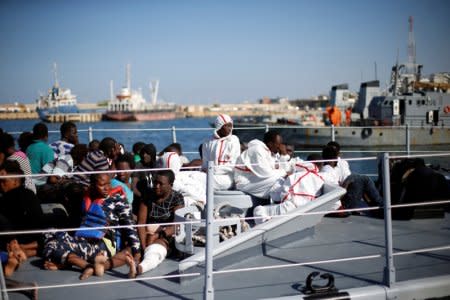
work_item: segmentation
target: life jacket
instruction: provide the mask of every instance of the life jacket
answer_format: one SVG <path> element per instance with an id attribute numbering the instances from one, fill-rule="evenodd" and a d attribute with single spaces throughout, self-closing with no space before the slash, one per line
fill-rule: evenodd
<path id="1" fill-rule="evenodd" d="M 86 194 L 83 200 L 82 207 L 85 216 L 79 230 L 76 231 L 75 236 L 80 237 L 98 239 L 98 240 L 102 239 L 105 235 L 106 231 L 105 229 L 82 229 L 87 228 L 102 227 L 106 226 L 108 222 L 103 208 L 103 204 L 106 198 L 100 198 L 92 200 L 89 194 Z M 110 190 L 108 197 L 118 194 L 124 196 L 125 194 L 121 186 L 118 186 Z"/>

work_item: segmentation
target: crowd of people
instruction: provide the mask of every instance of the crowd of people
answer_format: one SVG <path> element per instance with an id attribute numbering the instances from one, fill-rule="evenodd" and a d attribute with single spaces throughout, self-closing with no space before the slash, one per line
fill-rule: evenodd
<path id="1" fill-rule="evenodd" d="M 113 138 L 107 137 L 99 141 L 95 140 L 86 145 L 78 143 L 77 126 L 71 122 L 64 122 L 60 128 L 60 139 L 49 144 L 47 125 L 38 122 L 31 132 L 22 133 L 16 142 L 9 133 L 0 132 L 0 185 L 2 204 L 0 208 L 0 231 L 9 231 L 52 228 L 76 228 L 72 231 L 40 234 L 3 235 L 0 240 L 1 257 L 5 275 L 10 276 L 29 256 L 41 256 L 44 269 L 56 270 L 73 266 L 79 268 L 82 281 L 93 275 L 102 276 L 105 271 L 126 264 L 129 268 L 129 276 L 134 277 L 155 268 L 167 257 L 175 253 L 174 241 L 175 225 L 171 225 L 176 210 L 192 204 L 202 209 L 206 203 L 206 172 L 212 171 L 216 190 L 236 189 L 251 195 L 254 205 L 253 214 L 257 224 L 265 222 L 275 215 L 284 214 L 312 201 L 321 195 L 324 182 L 347 188 L 347 193 L 336 204 L 335 209 L 359 207 L 364 201 L 368 205 L 383 206 L 383 200 L 370 177 L 350 172 L 349 163 L 340 157 L 340 145 L 334 141 L 325 145 L 321 155 L 314 154 L 303 160 L 295 156 L 291 145 L 284 144 L 281 135 L 275 131 L 266 132 L 263 140 L 254 139 L 244 146 L 233 133 L 233 120 L 229 115 L 220 114 L 215 121 L 215 128 L 211 138 L 199 146 L 199 158 L 190 161 L 183 155 L 181 145 L 176 143 L 170 144 L 159 152 L 153 144 L 138 140 L 129 151 Z M 42 209 L 48 203 L 57 204 L 56 209 L 48 210 Z M 117 226 L 104 229 L 91 229 L 104 226 Z M 214 162 L 212 170 L 208 170 L 210 161 Z"/>

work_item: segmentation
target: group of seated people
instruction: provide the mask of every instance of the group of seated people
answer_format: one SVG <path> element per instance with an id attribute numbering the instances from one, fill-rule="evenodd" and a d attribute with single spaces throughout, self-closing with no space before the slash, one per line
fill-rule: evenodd
<path id="1" fill-rule="evenodd" d="M 311 155 L 305 160 L 293 156 L 292 150 L 283 143 L 282 136 L 275 131 L 266 132 L 263 140 L 254 139 L 243 149 L 238 137 L 232 134 L 233 121 L 229 115 L 220 114 L 215 121 L 213 136 L 199 147 L 201 158 L 189 162 L 183 155 L 179 144 L 170 144 L 159 153 L 152 143 L 136 142 L 131 152 L 126 152 L 123 145 L 109 137 L 92 142 L 88 145 L 79 144 L 76 125 L 67 121 L 60 126 L 61 139 L 48 145 L 48 130 L 44 123 L 35 124 L 32 135 L 24 135 L 19 138 L 20 150 L 16 150 L 14 138 L 7 133 L 0 133 L 0 185 L 2 206 L 0 206 L 0 231 L 10 231 L 53 228 L 76 228 L 72 231 L 59 231 L 40 234 L 21 234 L 3 235 L 0 239 L 1 258 L 6 276 L 10 276 L 24 260 L 31 256 L 42 256 L 45 269 L 54 270 L 75 266 L 81 270 L 80 279 L 86 279 L 92 275 L 101 276 L 107 270 L 127 264 L 131 278 L 157 267 L 174 249 L 175 225 L 170 224 L 174 219 L 175 210 L 192 204 L 202 209 L 206 203 L 206 172 L 213 172 L 215 190 L 239 190 L 252 196 L 254 202 L 253 213 L 256 224 L 263 223 L 275 215 L 285 214 L 319 197 L 324 183 L 339 185 L 347 189 L 345 196 L 336 203 L 335 209 L 358 207 L 364 199 L 368 205 L 383 207 L 383 199 L 371 179 L 366 176 L 351 172 L 347 161 L 340 158 L 340 145 L 332 141 L 323 148 L 322 155 Z M 60 204 L 59 208 L 44 212 L 47 202 Z M 105 229 L 91 229 L 104 226 L 119 226 Z"/>

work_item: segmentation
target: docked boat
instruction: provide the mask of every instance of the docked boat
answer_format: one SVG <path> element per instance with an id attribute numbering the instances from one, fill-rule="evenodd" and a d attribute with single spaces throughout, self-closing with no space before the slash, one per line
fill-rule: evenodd
<path id="1" fill-rule="evenodd" d="M 148 121 L 169 120 L 183 117 L 183 114 L 177 110 L 178 108 L 175 104 L 165 103 L 157 103 L 157 99 L 159 86 L 159 81 L 152 82 L 150 86 L 152 99 L 151 103 L 147 103 L 140 90 L 132 90 L 130 80 L 130 66 L 127 64 L 127 86 L 121 89 L 114 99 L 111 94 L 111 99 L 108 103 L 108 110 L 102 115 L 102 119 L 108 121 Z"/>
<path id="2" fill-rule="evenodd" d="M 258 123 L 252 125 L 236 122 L 234 132 L 244 143 L 254 138 L 262 138 L 264 132 L 270 128 L 279 131 L 287 143 L 302 147 L 319 147 L 334 139 L 341 144 L 350 147 L 403 146 L 407 144 L 412 146 L 427 145 L 443 145 L 450 144 L 450 74 L 434 74 L 428 79 L 417 80 L 421 74 L 400 73 L 404 66 L 395 65 L 392 71 L 392 83 L 389 94 L 384 95 L 380 90 L 379 81 L 362 82 L 359 93 L 359 97 L 353 108 L 353 112 L 359 114 L 360 118 L 353 121 L 350 126 L 295 126 L 278 124 Z M 339 91 L 344 85 L 332 87 L 330 105 L 344 108 L 343 102 L 336 96 L 344 94 Z"/>
<path id="3" fill-rule="evenodd" d="M 308 146 L 322 146 L 331 140 L 335 140 L 343 145 L 350 147 L 359 147 L 421 145 L 443 145 L 450 144 L 450 73 L 437 73 L 426 77 L 422 76 L 422 65 L 416 64 L 415 51 L 415 43 L 413 37 L 413 20 L 409 17 L 409 48 L 408 62 L 401 65 L 397 63 L 392 69 L 389 85 L 385 92 L 380 89 L 380 83 L 376 80 L 362 83 L 356 103 L 350 94 L 347 83 L 333 86 L 330 93 L 330 106 L 338 109 L 342 112 L 351 106 L 353 113 L 359 114 L 359 119 L 352 121 L 344 127 L 342 122 L 331 127 L 318 127 L 282 126 L 277 124 L 270 127 L 281 132 L 287 143 L 303 147 Z M 247 124 L 241 124 L 239 122 L 235 124 L 235 134 L 239 136 L 242 141 L 247 142 L 253 138 L 261 138 L 269 126 L 263 123 L 252 125 L 257 128 L 252 130 Z M 341 117 L 336 119 L 346 119 Z M 243 129 L 238 127 L 247 127 Z"/>
<path id="4" fill-rule="evenodd" d="M 76 115 L 80 112 L 77 106 L 77 100 L 76 95 L 72 94 L 70 89 L 65 89 L 60 87 L 57 74 L 57 67 L 55 62 L 53 71 L 54 73 L 54 83 L 52 87 L 48 91 L 46 95 L 41 95 L 36 101 L 36 110 L 40 119 L 46 122 L 50 122 L 52 115 L 60 114 L 69 115 Z"/>

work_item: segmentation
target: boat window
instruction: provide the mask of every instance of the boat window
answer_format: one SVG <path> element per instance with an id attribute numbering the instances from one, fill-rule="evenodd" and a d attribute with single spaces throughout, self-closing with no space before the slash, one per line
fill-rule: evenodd
<path id="1" fill-rule="evenodd" d="M 379 136 L 383 136 L 383 132 L 381 132 L 380 131 Z"/>
<path id="2" fill-rule="evenodd" d="M 425 100 L 423 98 L 422 102 L 422 105 L 425 105 Z"/>
<path id="3" fill-rule="evenodd" d="M 412 100 L 409 100 L 408 103 L 408 105 L 412 105 Z"/>
<path id="4" fill-rule="evenodd" d="M 420 100 L 417 100 L 417 105 L 420 106 Z"/>
<path id="5" fill-rule="evenodd" d="M 386 99 L 383 104 L 386 105 L 388 104 L 388 101 Z"/>
<path id="6" fill-rule="evenodd" d="M 355 135 L 356 134 L 355 131 L 352 131 L 352 135 Z"/>

